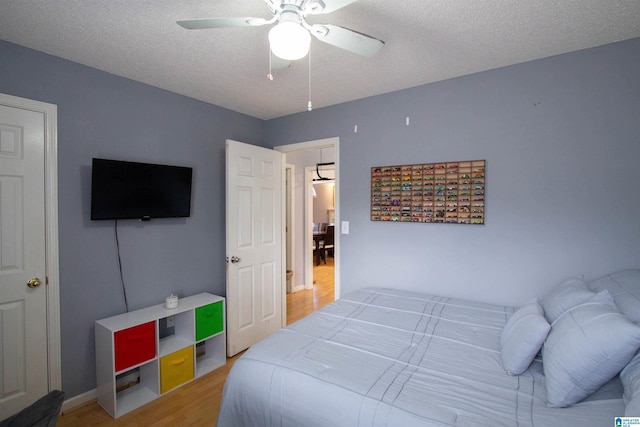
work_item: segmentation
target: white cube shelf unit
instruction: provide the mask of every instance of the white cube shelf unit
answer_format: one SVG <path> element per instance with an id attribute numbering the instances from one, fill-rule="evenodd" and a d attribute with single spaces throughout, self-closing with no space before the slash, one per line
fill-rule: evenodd
<path id="1" fill-rule="evenodd" d="M 117 418 L 196 378 L 212 371 L 226 364 L 225 298 L 208 293 L 202 293 L 179 300 L 178 308 L 168 309 L 162 304 L 95 321 L 96 372 L 97 376 L 97 401 L 112 417 Z M 120 385 L 118 378 L 136 378 L 130 384 Z"/>

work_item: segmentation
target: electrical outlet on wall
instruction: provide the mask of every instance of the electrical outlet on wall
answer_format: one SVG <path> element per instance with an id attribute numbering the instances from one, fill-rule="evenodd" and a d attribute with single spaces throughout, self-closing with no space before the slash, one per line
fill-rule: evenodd
<path id="1" fill-rule="evenodd" d="M 166 319 L 166 327 L 169 328 L 174 327 L 175 325 L 175 316 L 171 315 L 173 316 L 168 316 Z"/>

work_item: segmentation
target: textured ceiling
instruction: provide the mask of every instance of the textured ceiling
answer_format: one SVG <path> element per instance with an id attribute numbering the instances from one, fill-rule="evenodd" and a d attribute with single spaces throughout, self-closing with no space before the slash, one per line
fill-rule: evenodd
<path id="1" fill-rule="evenodd" d="M 269 57 L 267 34 L 270 27 L 251 27 L 188 31 L 177 25 L 176 20 L 207 17 L 246 16 L 270 18 L 270 12 L 262 0 L 0 0 L 0 39 L 8 41 L 259 118 L 268 119 L 307 110 L 309 67 L 306 58 L 274 73 L 274 81 L 267 80 Z M 373 58 L 361 57 L 313 39 L 311 49 L 311 98 L 315 109 L 344 102 L 477 72 L 632 38 L 640 37 L 640 0 L 360 0 L 333 13 L 308 18 L 309 23 L 333 23 L 385 40 L 386 46 Z"/>

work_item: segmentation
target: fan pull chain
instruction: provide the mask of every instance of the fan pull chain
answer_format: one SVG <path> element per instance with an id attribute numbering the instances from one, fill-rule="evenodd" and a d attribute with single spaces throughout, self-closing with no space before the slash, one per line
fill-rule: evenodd
<path id="1" fill-rule="evenodd" d="M 309 49 L 308 56 L 308 100 L 309 98 L 307 109 L 308 111 L 312 111 L 311 92 L 311 49 Z"/>
<path id="2" fill-rule="evenodd" d="M 270 48 L 269 51 L 269 71 L 267 75 L 267 79 L 271 81 L 273 81 L 272 66 L 272 53 Z"/>

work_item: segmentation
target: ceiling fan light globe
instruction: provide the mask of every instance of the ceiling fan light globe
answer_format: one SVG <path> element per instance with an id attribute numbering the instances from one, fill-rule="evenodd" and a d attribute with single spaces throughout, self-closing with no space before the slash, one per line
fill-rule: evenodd
<path id="1" fill-rule="evenodd" d="M 311 40 L 311 36 L 309 32 L 298 23 L 289 21 L 284 21 L 273 27 L 269 32 L 268 36 L 271 50 L 274 55 L 286 60 L 297 60 L 303 58 L 308 54 Z"/>

